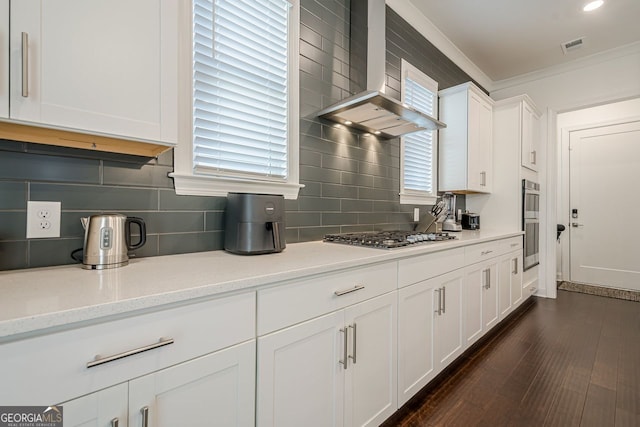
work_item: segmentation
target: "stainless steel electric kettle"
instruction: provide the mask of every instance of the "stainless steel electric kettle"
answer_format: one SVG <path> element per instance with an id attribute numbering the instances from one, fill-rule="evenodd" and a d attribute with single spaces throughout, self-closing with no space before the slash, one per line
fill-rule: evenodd
<path id="1" fill-rule="evenodd" d="M 125 266 L 129 263 L 128 251 L 140 248 L 146 243 L 146 227 L 143 218 L 129 217 L 116 213 L 105 213 L 80 219 L 85 230 L 82 264 L 84 269 L 105 269 Z M 139 228 L 140 235 L 139 240 L 136 244 L 131 244 L 131 224 L 136 224 Z"/>

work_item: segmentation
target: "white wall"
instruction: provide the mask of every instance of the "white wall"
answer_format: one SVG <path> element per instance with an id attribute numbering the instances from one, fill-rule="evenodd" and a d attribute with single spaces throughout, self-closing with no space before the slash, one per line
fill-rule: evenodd
<path id="1" fill-rule="evenodd" d="M 627 47 L 575 62 L 571 64 L 495 83 L 491 96 L 497 100 L 526 93 L 531 97 L 542 114 L 541 121 L 541 138 L 540 157 L 542 168 L 538 178 L 543 190 L 541 198 L 541 257 L 539 290 L 538 295 L 555 298 L 556 294 L 556 244 L 555 237 L 557 220 L 558 144 L 556 120 L 558 113 L 566 112 L 615 102 L 640 96 L 640 42 Z"/>

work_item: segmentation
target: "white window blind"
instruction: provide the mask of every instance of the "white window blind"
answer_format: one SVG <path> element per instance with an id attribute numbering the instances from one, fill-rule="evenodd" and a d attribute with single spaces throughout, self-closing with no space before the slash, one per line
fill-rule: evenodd
<path id="1" fill-rule="evenodd" d="M 404 143 L 405 148 L 404 153 L 404 188 L 431 193 L 433 189 L 432 177 L 434 160 L 433 157 L 433 131 L 424 131 L 405 136 Z M 433 115 L 434 111 L 435 94 L 412 79 L 406 77 L 405 82 L 405 103 L 411 107 L 427 114 Z"/>
<path id="2" fill-rule="evenodd" d="M 404 195 L 408 203 L 430 203 L 432 198 L 437 196 L 436 180 L 437 172 L 436 131 L 424 131 L 403 136 L 402 145 L 402 177 L 401 200 Z M 403 102 L 415 109 L 437 118 L 437 83 L 403 60 L 403 73 L 402 90 Z"/>
<path id="3" fill-rule="evenodd" d="M 247 176 L 268 180 L 286 180 L 288 173 L 288 131 L 289 16 L 291 4 L 283 0 L 194 0 L 193 92 L 193 169 L 198 173 Z"/>

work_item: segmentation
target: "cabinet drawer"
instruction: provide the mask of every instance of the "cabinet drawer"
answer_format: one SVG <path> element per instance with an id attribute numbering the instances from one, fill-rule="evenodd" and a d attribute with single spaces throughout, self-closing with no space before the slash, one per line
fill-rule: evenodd
<path id="1" fill-rule="evenodd" d="M 187 305 L 46 335 L 0 345 L 0 376 L 7 387 L 0 387 L 0 400 L 4 405 L 51 404 L 80 396 L 211 352 L 255 337 L 255 292 Z M 159 342 L 160 338 L 174 340 L 173 344 L 138 353 L 96 366 L 88 368 L 86 363 L 94 361 L 96 355 L 107 357 L 139 349 Z"/>
<path id="2" fill-rule="evenodd" d="M 419 256 L 407 259 L 403 259 L 399 261 L 398 272 L 398 286 L 402 287 L 435 277 L 440 275 L 463 267 L 465 260 L 465 253 L 463 248 L 458 248 Z"/>
<path id="3" fill-rule="evenodd" d="M 504 248 L 504 253 L 508 253 L 513 251 L 522 250 L 523 248 L 523 240 L 522 236 L 516 236 L 518 237 L 514 237 L 507 239 L 505 239 L 501 241 Z"/>
<path id="4" fill-rule="evenodd" d="M 333 273 L 310 279 L 297 281 L 284 285 L 258 291 L 258 335 L 262 335 L 345 307 L 396 289 L 397 285 L 397 262 L 391 262 L 337 273 Z"/>
<path id="5" fill-rule="evenodd" d="M 465 263 L 468 265 L 472 264 L 517 250 L 522 247 L 522 237 L 515 237 L 513 238 L 505 239 L 472 245 L 465 248 Z"/>

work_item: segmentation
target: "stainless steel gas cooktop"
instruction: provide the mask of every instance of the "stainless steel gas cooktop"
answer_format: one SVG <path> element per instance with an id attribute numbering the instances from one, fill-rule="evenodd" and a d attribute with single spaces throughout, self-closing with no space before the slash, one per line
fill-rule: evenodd
<path id="1" fill-rule="evenodd" d="M 392 249 L 410 246 L 418 244 L 430 243 L 457 239 L 457 237 L 448 233 L 420 233 L 412 231 L 382 231 L 380 232 L 346 233 L 342 234 L 328 234 L 324 236 L 323 241 L 328 242 L 385 249 Z"/>

